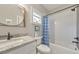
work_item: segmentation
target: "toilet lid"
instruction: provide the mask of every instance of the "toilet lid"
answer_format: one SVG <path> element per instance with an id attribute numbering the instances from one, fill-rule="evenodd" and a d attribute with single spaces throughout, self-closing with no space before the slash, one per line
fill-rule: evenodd
<path id="1" fill-rule="evenodd" d="M 38 51 L 45 52 L 50 52 L 50 48 L 47 46 L 43 44 L 42 44 L 37 47 Z"/>

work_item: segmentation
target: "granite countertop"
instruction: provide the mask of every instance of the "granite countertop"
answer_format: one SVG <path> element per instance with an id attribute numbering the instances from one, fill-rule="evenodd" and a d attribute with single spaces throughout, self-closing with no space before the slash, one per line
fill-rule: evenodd
<path id="1" fill-rule="evenodd" d="M 34 37 L 28 36 L 25 36 L 21 37 L 13 38 L 10 40 L 5 39 L 7 40 L 0 40 L 0 52 L 5 51 L 12 48 L 19 46 L 23 44 L 26 44 L 27 42 L 27 44 L 36 40 Z"/>

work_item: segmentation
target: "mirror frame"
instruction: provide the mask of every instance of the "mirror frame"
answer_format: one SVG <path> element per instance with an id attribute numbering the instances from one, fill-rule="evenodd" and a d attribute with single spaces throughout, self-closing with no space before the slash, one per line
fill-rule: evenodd
<path id="1" fill-rule="evenodd" d="M 0 26 L 4 26 L 13 27 L 26 27 L 25 17 L 26 11 L 24 7 L 20 5 L 15 5 L 18 6 L 18 9 L 19 7 L 21 11 L 22 9 L 23 19 L 23 20 L 20 24 L 16 25 L 8 25 L 1 23 L 0 22 Z M 23 23 L 23 24 L 22 25 L 22 23 Z"/>

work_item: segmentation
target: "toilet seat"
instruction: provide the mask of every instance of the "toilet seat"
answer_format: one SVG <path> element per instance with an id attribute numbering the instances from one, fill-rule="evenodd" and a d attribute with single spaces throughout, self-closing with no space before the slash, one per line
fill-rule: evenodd
<path id="1" fill-rule="evenodd" d="M 42 44 L 37 47 L 38 51 L 39 52 L 45 54 L 51 53 L 50 52 L 50 48 L 47 46 L 43 44 Z"/>

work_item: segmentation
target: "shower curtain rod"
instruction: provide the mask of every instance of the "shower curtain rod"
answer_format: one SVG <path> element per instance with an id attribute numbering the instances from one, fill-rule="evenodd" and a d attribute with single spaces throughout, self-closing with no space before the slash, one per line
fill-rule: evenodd
<path id="1" fill-rule="evenodd" d="M 79 7 L 79 4 L 75 4 L 75 5 L 70 6 L 60 10 L 47 14 L 46 16 L 59 12 L 67 9 L 73 7 L 75 8 Z M 75 6 L 76 7 L 74 7 L 74 6 Z"/>

